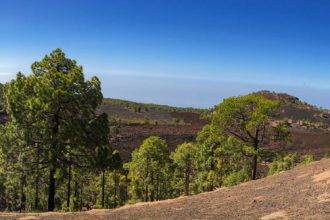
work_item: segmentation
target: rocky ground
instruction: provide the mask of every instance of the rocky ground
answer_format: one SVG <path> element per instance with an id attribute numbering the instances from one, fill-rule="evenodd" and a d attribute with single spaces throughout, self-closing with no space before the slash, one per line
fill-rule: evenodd
<path id="1" fill-rule="evenodd" d="M 190 219 L 259 219 L 263 220 L 282 219 L 330 219 L 330 160 L 327 159 L 304 166 L 298 167 L 290 171 L 285 172 L 255 181 L 251 181 L 234 187 L 218 189 L 218 190 L 193 196 L 151 203 L 141 203 L 133 205 L 129 205 L 113 210 L 94 210 L 86 212 L 76 213 L 47 213 L 37 214 L 29 213 L 25 214 L 11 213 L 0 213 L 0 219 L 90 219 Z"/>

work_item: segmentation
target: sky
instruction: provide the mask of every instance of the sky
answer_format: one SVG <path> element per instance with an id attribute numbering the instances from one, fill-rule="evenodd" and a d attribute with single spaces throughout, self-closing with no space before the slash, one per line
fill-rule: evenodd
<path id="1" fill-rule="evenodd" d="M 101 79 L 104 97 L 109 97 L 179 106 L 212 107 L 227 97 L 241 95 L 260 90 L 268 90 L 287 93 L 297 96 L 302 100 L 321 107 L 330 108 L 330 1 L 322 0 L 164 0 L 0 0 L 0 82 L 4 83 L 14 78 L 18 70 L 30 75 L 30 65 L 55 49 L 60 47 L 69 58 L 75 59 L 83 67 L 87 78 L 96 75 Z"/>

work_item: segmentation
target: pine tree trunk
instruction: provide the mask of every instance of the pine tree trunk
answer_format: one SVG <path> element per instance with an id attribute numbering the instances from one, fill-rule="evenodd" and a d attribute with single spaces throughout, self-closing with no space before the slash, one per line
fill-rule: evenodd
<path id="1" fill-rule="evenodd" d="M 68 169 L 68 178 L 67 193 L 67 208 L 71 207 L 70 206 L 70 202 L 71 190 L 71 164 L 70 162 Z"/>
<path id="2" fill-rule="evenodd" d="M 21 178 L 20 189 L 21 193 L 20 191 L 21 194 L 20 199 L 21 200 L 20 203 L 20 212 L 25 211 L 26 203 L 26 196 L 24 190 L 25 181 L 25 177 L 24 174 Z"/>
<path id="3" fill-rule="evenodd" d="M 106 171 L 102 170 L 102 208 L 104 208 L 104 202 L 105 188 L 105 172 Z"/>
<path id="4" fill-rule="evenodd" d="M 189 182 L 188 184 L 189 179 L 188 174 L 189 176 L 188 171 L 188 170 L 186 167 L 185 172 L 185 196 L 188 196 L 189 195 L 189 191 L 188 186 L 189 188 Z"/>
<path id="5" fill-rule="evenodd" d="M 38 147 L 38 144 L 34 145 L 37 147 L 37 160 L 36 171 L 35 188 L 35 195 L 34 208 L 35 210 L 39 210 L 39 184 L 40 180 L 39 173 L 39 158 L 40 152 L 38 151 L 40 151 Z"/>
<path id="6" fill-rule="evenodd" d="M 117 189 L 115 184 L 114 191 L 114 200 L 113 204 L 114 202 L 114 207 L 113 208 L 117 207 Z"/>
<path id="7" fill-rule="evenodd" d="M 188 167 L 187 174 L 187 194 L 189 197 L 190 193 L 190 176 L 189 169 Z"/>
<path id="8" fill-rule="evenodd" d="M 108 192 L 105 197 L 105 208 L 109 208 L 109 202 L 110 204 L 109 199 L 109 192 Z"/>
<path id="9" fill-rule="evenodd" d="M 148 182 L 147 182 L 149 174 L 149 166 L 147 163 L 146 172 L 146 179 L 145 183 L 146 181 L 145 185 L 146 184 L 145 196 L 145 200 L 147 203 L 148 199 Z"/>
<path id="10" fill-rule="evenodd" d="M 256 179 L 257 167 L 257 155 L 254 155 L 253 158 L 253 165 L 252 176 L 252 180 L 255 180 Z"/>
<path id="11" fill-rule="evenodd" d="M 129 200 L 128 199 L 128 186 L 129 188 L 128 183 L 128 173 L 126 173 L 125 178 L 125 201 Z"/>
<path id="12" fill-rule="evenodd" d="M 156 191 L 156 199 L 158 202 L 159 198 L 159 174 L 157 174 L 157 178 Z"/>
<path id="13" fill-rule="evenodd" d="M 83 201 L 83 183 L 81 183 L 80 194 L 80 211 L 82 211 Z"/>
<path id="14" fill-rule="evenodd" d="M 48 211 L 54 211 L 55 205 L 55 177 L 54 177 L 56 170 L 55 168 L 51 168 L 49 175 L 49 182 L 48 199 Z"/>
<path id="15" fill-rule="evenodd" d="M 147 203 L 148 199 L 148 184 L 146 184 L 145 196 L 145 200 Z"/>
<path id="16" fill-rule="evenodd" d="M 48 211 L 54 211 L 55 205 L 55 178 L 54 176 L 56 172 L 56 166 L 57 168 L 56 160 L 57 160 L 55 155 L 51 155 L 51 167 L 49 175 L 49 181 L 48 200 Z M 60 108 L 58 108 L 53 117 L 53 121 L 54 125 L 52 129 L 52 138 L 54 139 L 51 147 L 52 147 L 53 150 L 56 150 L 58 148 L 58 144 L 56 138 L 59 129 L 60 121 L 60 115 L 59 117 Z"/>
<path id="17" fill-rule="evenodd" d="M 214 171 L 215 169 L 215 163 L 213 157 L 214 159 L 214 147 L 216 146 L 213 146 L 211 152 L 211 157 L 212 159 L 210 165 L 210 171 Z M 209 187 L 209 191 L 213 191 L 214 187 L 213 185 L 213 181 L 212 181 Z"/>
<path id="18" fill-rule="evenodd" d="M 257 163 L 258 157 L 257 153 L 258 147 L 258 141 L 256 138 L 254 145 L 254 150 L 256 151 L 254 155 L 253 154 L 252 169 L 253 169 L 252 172 L 252 180 L 255 180 L 256 179 L 257 169 Z M 258 136 L 258 133 L 257 134 Z"/>
<path id="19" fill-rule="evenodd" d="M 35 182 L 35 198 L 34 205 L 34 209 L 37 210 L 39 209 L 39 172 L 37 172 L 37 174 Z"/>
<path id="20" fill-rule="evenodd" d="M 154 176 L 152 171 L 151 176 L 151 182 L 152 188 L 151 192 L 150 201 L 153 202 L 154 200 L 154 194 L 155 190 L 154 183 Z"/>

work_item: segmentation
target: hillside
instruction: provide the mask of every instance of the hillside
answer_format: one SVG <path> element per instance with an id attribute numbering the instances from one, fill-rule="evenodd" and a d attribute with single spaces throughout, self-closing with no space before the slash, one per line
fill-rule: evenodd
<path id="1" fill-rule="evenodd" d="M 262 96 L 265 98 L 273 100 L 277 100 L 281 103 L 277 113 L 276 119 L 286 121 L 292 127 L 296 127 L 318 129 L 328 131 L 330 131 L 330 111 L 328 110 L 319 108 L 311 105 L 305 102 L 300 101 L 299 98 L 283 93 L 277 93 L 266 91 L 261 91 L 254 94 Z"/>
<path id="2" fill-rule="evenodd" d="M 319 159 L 324 156 L 329 154 L 330 150 L 330 114 L 329 110 L 319 108 L 299 100 L 299 98 L 283 93 L 277 93 L 266 91 L 262 91 L 255 93 L 269 99 L 280 101 L 280 106 L 273 118 L 273 123 L 275 124 L 281 122 L 286 123 L 291 133 L 291 142 L 281 147 L 288 152 L 298 152 L 302 154 L 312 154 Z"/>
<path id="3" fill-rule="evenodd" d="M 132 151 L 142 143 L 144 139 L 152 135 L 159 136 L 167 140 L 168 145 L 171 151 L 178 145 L 184 142 L 194 141 L 198 132 L 199 132 L 204 125 L 208 123 L 208 120 L 200 118 L 201 114 L 206 114 L 209 110 L 192 108 L 181 108 L 163 105 L 147 104 L 115 99 L 105 99 L 98 111 L 107 113 L 109 116 L 111 125 L 116 128 L 113 131 L 112 146 L 120 151 L 122 157 L 125 161 L 129 160 Z"/>
<path id="4" fill-rule="evenodd" d="M 177 199 L 163 201 L 151 203 L 141 203 L 133 205 L 128 205 L 117 209 L 109 210 L 96 210 L 80 213 L 54 213 L 32 214 L 12 214 L 0 213 L 0 219 L 7 219 L 99 219 L 227 219 L 259 219 L 263 220 L 282 219 L 329 219 L 330 211 L 329 205 L 330 201 L 330 191 L 329 187 L 330 179 L 330 159 L 320 161 L 272 176 L 257 180 L 248 182 L 231 188 L 224 188 L 211 192 L 188 197 L 181 197 Z"/>
<path id="5" fill-rule="evenodd" d="M 159 136 L 167 140 L 170 150 L 173 150 L 177 145 L 187 141 L 191 141 L 195 140 L 197 134 L 208 121 L 205 117 L 201 117 L 209 114 L 213 110 L 188 108 L 180 108 L 163 105 L 146 104 L 115 99 L 105 99 L 98 111 L 107 113 L 111 119 L 112 125 L 116 127 L 112 140 L 112 145 L 120 151 L 122 157 L 127 161 L 130 157 L 130 153 L 141 144 L 143 140 L 151 135 Z M 273 123 L 285 122 L 288 126 L 292 135 L 292 141 L 284 146 L 275 146 L 283 148 L 289 152 L 299 152 L 303 154 L 312 153 L 318 158 L 330 153 L 330 116 L 329 111 L 315 107 L 301 101 L 296 97 L 283 93 L 275 93 L 267 91 L 261 91 L 256 93 L 266 98 L 280 101 L 280 107 L 273 119 Z"/>

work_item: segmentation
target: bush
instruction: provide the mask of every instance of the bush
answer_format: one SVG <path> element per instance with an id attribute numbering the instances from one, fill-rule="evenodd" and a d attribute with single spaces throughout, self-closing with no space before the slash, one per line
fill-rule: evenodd
<path id="1" fill-rule="evenodd" d="M 172 123 L 176 125 L 183 124 L 184 123 L 182 119 L 180 118 L 174 118 L 173 120 L 172 118 Z"/>
<path id="2" fill-rule="evenodd" d="M 144 124 L 150 124 L 150 120 L 146 115 L 144 118 Z"/>
<path id="3" fill-rule="evenodd" d="M 273 175 L 273 174 L 288 170 L 298 165 L 304 165 L 309 163 L 313 161 L 313 155 L 306 155 L 302 157 L 299 157 L 297 153 L 292 153 L 294 154 L 289 154 L 284 156 L 282 155 L 278 155 L 276 159 L 269 165 L 269 170 L 268 175 Z"/>
<path id="4" fill-rule="evenodd" d="M 245 182 L 249 180 L 249 176 L 246 170 L 244 169 L 241 170 L 237 172 L 234 172 L 232 173 L 224 179 L 223 185 L 227 187 L 237 185 L 243 182 Z"/>
<path id="5" fill-rule="evenodd" d="M 72 211 L 77 211 L 77 209 L 75 209 L 75 205 L 77 201 L 77 198 L 75 196 L 71 195 L 70 198 L 70 203 L 68 208 L 66 202 L 66 201 L 62 203 L 61 210 L 62 211 L 69 212 L 67 211 L 74 212 Z"/>
<path id="6" fill-rule="evenodd" d="M 314 159 L 313 155 L 309 154 L 310 155 L 305 155 L 303 158 L 303 159 L 300 164 L 304 165 L 310 163 L 314 161 Z"/>
<path id="7" fill-rule="evenodd" d="M 289 154 L 284 156 L 280 155 L 278 155 L 276 159 L 269 165 L 269 170 L 268 175 L 272 175 L 283 171 L 291 169 L 299 163 L 299 159 L 297 153 L 293 153 L 295 154 Z"/>
<path id="8" fill-rule="evenodd" d="M 93 209 L 102 209 L 102 205 L 100 204 L 95 204 L 93 207 Z"/>

